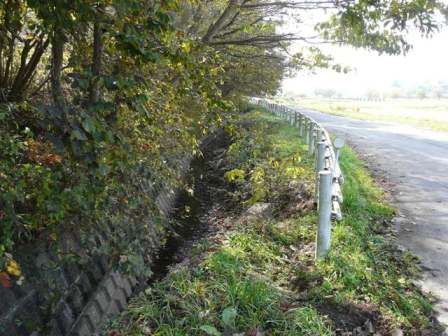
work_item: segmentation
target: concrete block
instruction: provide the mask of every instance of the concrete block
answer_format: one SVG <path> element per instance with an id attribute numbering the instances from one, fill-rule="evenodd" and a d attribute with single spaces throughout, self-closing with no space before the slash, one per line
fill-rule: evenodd
<path id="1" fill-rule="evenodd" d="M 116 302 L 119 309 L 121 312 L 126 306 L 127 302 L 127 298 L 123 289 L 122 290 L 121 288 L 117 290 L 114 296 L 114 301 Z"/>
<path id="2" fill-rule="evenodd" d="M 123 277 L 122 286 L 123 284 L 122 288 L 123 288 L 125 292 L 127 297 L 130 297 L 132 293 L 132 287 L 130 282 L 129 277 L 125 276 Z"/>
<path id="3" fill-rule="evenodd" d="M 120 273 L 118 272 L 112 272 L 111 271 L 110 276 L 112 279 L 112 280 L 116 286 L 117 287 L 123 287 L 122 281 L 122 277 Z"/>
<path id="4" fill-rule="evenodd" d="M 111 299 L 111 298 L 105 289 L 106 288 L 100 288 L 95 294 L 95 300 L 100 308 L 102 312 L 102 313 L 106 313 L 108 309 Z"/>
<path id="5" fill-rule="evenodd" d="M 75 321 L 75 319 L 72 311 L 70 307 L 65 301 L 61 301 L 58 307 L 56 314 L 56 319 L 59 327 L 64 333 L 68 333 L 72 326 Z"/>
<path id="6" fill-rule="evenodd" d="M 112 277 L 109 276 L 105 278 L 101 284 L 100 287 L 105 289 L 110 298 L 113 298 L 115 291 L 116 286 L 112 278 Z"/>
<path id="7" fill-rule="evenodd" d="M 85 298 L 87 298 L 90 294 L 92 290 L 92 285 L 88 276 L 85 273 L 81 273 L 78 281 L 77 286 L 80 290 Z"/>
<path id="8" fill-rule="evenodd" d="M 103 317 L 103 314 L 100 307 L 98 303 L 94 301 L 91 301 L 86 307 L 83 312 L 83 317 L 85 316 L 89 321 L 93 329 L 97 328 L 101 322 Z"/>
<path id="9" fill-rule="evenodd" d="M 106 318 L 110 319 L 116 316 L 120 313 L 122 309 L 120 307 L 119 303 L 116 302 L 118 301 L 112 300 L 109 305 L 107 315 L 106 313 Z"/>
<path id="10" fill-rule="evenodd" d="M 95 332 L 94 327 L 91 323 L 91 322 L 86 316 L 82 316 L 77 322 L 76 324 L 69 335 L 70 336 L 90 336 Z"/>
<path id="11" fill-rule="evenodd" d="M 78 316 L 80 314 L 83 308 L 84 304 L 84 298 L 83 294 L 80 289 L 76 286 L 74 286 L 71 291 L 67 298 L 67 301 L 72 308 L 74 316 Z"/>

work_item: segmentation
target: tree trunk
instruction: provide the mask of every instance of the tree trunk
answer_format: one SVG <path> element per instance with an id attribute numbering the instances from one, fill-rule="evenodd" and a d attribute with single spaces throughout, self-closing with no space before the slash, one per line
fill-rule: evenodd
<path id="1" fill-rule="evenodd" d="M 34 44 L 34 50 L 28 62 L 26 62 L 26 57 L 23 56 L 26 55 L 27 56 L 30 50 L 23 48 L 21 57 L 22 59 L 20 67 L 14 79 L 13 83 L 9 92 L 7 100 L 16 102 L 18 101 L 22 101 L 26 96 L 25 88 L 29 86 L 29 82 L 33 75 L 49 43 L 49 39 L 43 40 L 44 37 L 40 37 L 42 38 Z"/>
<path id="2" fill-rule="evenodd" d="M 99 86 L 99 81 L 101 73 L 102 68 L 103 46 L 102 37 L 103 33 L 99 17 L 97 16 L 94 24 L 93 41 L 93 46 L 92 71 L 92 78 L 90 86 L 89 99 L 89 103 L 93 104 L 97 103 L 100 97 Z"/>
<path id="3" fill-rule="evenodd" d="M 53 100 L 56 107 L 61 108 L 64 106 L 64 99 L 62 87 L 61 82 L 61 76 L 63 61 L 64 47 L 65 39 L 63 34 L 60 29 L 55 29 L 52 42 L 52 53 L 51 76 L 51 92 Z"/>
<path id="4" fill-rule="evenodd" d="M 215 23 L 212 24 L 209 28 L 207 32 L 202 39 L 202 43 L 208 44 L 213 38 L 220 30 L 225 24 L 227 19 L 231 16 L 232 12 L 238 7 L 238 0 L 229 0 L 227 6 Z"/>

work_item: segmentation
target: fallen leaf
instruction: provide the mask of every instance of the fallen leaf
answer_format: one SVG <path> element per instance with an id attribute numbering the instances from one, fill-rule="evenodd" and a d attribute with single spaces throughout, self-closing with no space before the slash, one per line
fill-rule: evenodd
<path id="1" fill-rule="evenodd" d="M 0 272 L 0 281 L 1 285 L 5 288 L 11 288 L 11 284 L 9 275 L 5 272 Z"/>

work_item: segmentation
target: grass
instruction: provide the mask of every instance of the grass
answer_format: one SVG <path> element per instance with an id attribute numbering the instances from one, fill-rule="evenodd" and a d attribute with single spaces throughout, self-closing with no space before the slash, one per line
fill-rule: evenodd
<path id="1" fill-rule="evenodd" d="M 391 99 L 384 101 L 363 101 L 344 99 L 317 99 L 304 99 L 297 102 L 300 106 L 317 110 L 331 114 L 357 119 L 377 121 L 383 121 L 411 125 L 420 128 L 444 132 L 448 132 L 448 99 Z"/>
<path id="2" fill-rule="evenodd" d="M 335 300 L 345 299 L 369 302 L 378 307 L 385 318 L 398 326 L 402 326 L 410 328 L 414 326 L 423 326 L 428 322 L 427 317 L 431 310 L 431 305 L 421 292 L 413 287 L 411 283 L 413 277 L 419 273 L 412 255 L 400 253 L 390 239 L 386 239 L 381 233 L 387 232 L 384 226 L 393 214 L 393 209 L 385 202 L 383 193 L 374 183 L 372 179 L 365 170 L 362 163 L 350 148 L 344 148 L 341 157 L 341 167 L 344 173 L 346 181 L 343 187 L 344 202 L 343 206 L 344 220 L 334 227 L 333 238 L 333 249 L 329 259 L 322 265 L 328 275 L 334 272 L 332 276 L 327 279 L 333 286 L 341 297 Z"/>
<path id="3" fill-rule="evenodd" d="M 152 285 L 132 301 L 126 312 L 108 328 L 108 332 L 115 335 L 231 335 L 235 334 L 256 335 L 257 331 L 265 331 L 267 335 L 333 335 L 341 324 L 359 323 L 354 317 L 371 318 L 383 332 L 398 326 L 411 333 L 430 327 L 431 306 L 427 298 L 410 283 L 418 271 L 412 256 L 400 253 L 384 235 L 387 230 L 384 225 L 395 212 L 384 200 L 384 195 L 365 170 L 362 163 L 350 148 L 344 148 L 341 158 L 341 164 L 346 180 L 343 188 L 344 198 L 344 220 L 334 226 L 331 253 L 326 260 L 315 263 L 313 244 L 316 232 L 316 214 L 314 210 L 290 211 L 285 203 L 285 194 L 291 193 L 291 180 L 295 181 L 294 186 L 313 186 L 312 161 L 306 158 L 306 147 L 300 142 L 295 129 L 264 112 L 255 111 L 243 116 L 243 122 L 251 126 L 238 129 L 235 143 L 226 155 L 232 169 L 244 171 L 245 177 L 237 182 L 236 198 L 246 206 L 255 202 L 266 201 L 275 205 L 274 216 L 255 219 L 237 220 L 218 245 L 205 241 L 199 242 L 194 250 L 202 260 L 199 264 L 181 266 L 170 272 L 166 278 Z M 301 197 L 310 197 L 309 187 L 302 192 Z M 289 206 L 298 200 L 290 198 Z M 257 171 L 266 173 L 261 178 Z"/>

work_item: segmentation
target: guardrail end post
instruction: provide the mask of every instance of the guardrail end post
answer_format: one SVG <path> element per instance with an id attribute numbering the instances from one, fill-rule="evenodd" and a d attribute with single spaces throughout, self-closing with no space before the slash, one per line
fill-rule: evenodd
<path id="1" fill-rule="evenodd" d="M 332 182 L 332 173 L 327 170 L 319 172 L 319 209 L 318 228 L 316 246 L 316 259 L 322 259 L 326 257 L 329 251 L 331 242 L 331 224 L 332 202 L 331 188 Z"/>

